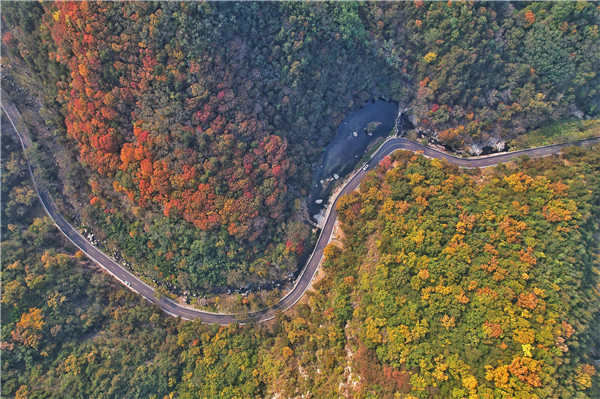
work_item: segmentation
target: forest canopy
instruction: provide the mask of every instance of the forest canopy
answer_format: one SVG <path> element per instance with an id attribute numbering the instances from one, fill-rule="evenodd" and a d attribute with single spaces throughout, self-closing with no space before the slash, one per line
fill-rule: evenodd
<path id="1" fill-rule="evenodd" d="M 268 324 L 220 327 L 170 317 L 101 272 L 58 233 L 37 202 L 10 193 L 32 190 L 18 144 L 3 134 L 2 161 L 2 396 L 22 398 L 110 398 L 217 397 L 221 398 L 292 397 L 309 394 L 319 398 L 427 398 L 464 398 L 476 393 L 482 397 L 598 397 L 600 381 L 593 359 L 598 358 L 598 245 L 593 236 L 598 233 L 600 161 L 598 149 L 568 149 L 561 157 L 527 160 L 482 171 L 465 172 L 447 164 L 402 151 L 393 155 L 367 177 L 358 191 L 345 197 L 339 207 L 342 221 L 340 239 L 328 247 L 322 275 L 300 303 Z"/>
<path id="2" fill-rule="evenodd" d="M 344 114 L 372 98 L 384 97 L 409 108 L 415 127 L 455 149 L 517 136 L 532 128 L 573 115 L 598 116 L 599 6 L 593 3 L 419 2 L 391 3 L 284 3 L 98 2 L 4 3 L 2 19 L 7 28 L 2 41 L 11 54 L 10 71 L 19 84 L 20 66 L 25 66 L 33 76 L 32 91 L 41 92 L 47 122 L 56 134 L 37 138 L 64 164 L 54 183 L 87 224 L 135 262 L 136 271 L 150 278 L 197 293 L 282 279 L 297 268 L 298 258 L 310 244 L 310 230 L 302 204 L 322 147 L 331 139 Z"/>
<path id="3" fill-rule="evenodd" d="M 599 254 L 597 237 L 600 181 L 598 148 L 588 150 L 570 149 L 563 156 L 521 161 L 519 165 L 500 166 L 482 171 L 460 172 L 453 166 L 406 152 L 396 152 L 364 180 L 359 191 L 344 197 L 338 207 L 345 237 L 342 250 L 331 248 L 328 267 L 346 271 L 353 283 L 347 286 L 349 329 L 356 332 L 361 343 L 383 363 L 409 375 L 411 393 L 418 397 L 460 398 L 475 395 L 482 397 L 576 397 L 589 388 L 597 370 L 593 360 L 597 355 L 599 310 L 598 279 Z"/>

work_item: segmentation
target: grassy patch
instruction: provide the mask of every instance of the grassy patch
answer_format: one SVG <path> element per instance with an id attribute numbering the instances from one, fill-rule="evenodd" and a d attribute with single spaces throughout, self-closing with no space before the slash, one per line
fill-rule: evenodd
<path id="1" fill-rule="evenodd" d="M 573 118 L 553 123 L 549 125 L 532 131 L 514 139 L 509 143 L 511 150 L 517 150 L 567 142 L 571 142 L 593 137 L 600 136 L 600 119 L 596 119 L 582 120 Z"/>

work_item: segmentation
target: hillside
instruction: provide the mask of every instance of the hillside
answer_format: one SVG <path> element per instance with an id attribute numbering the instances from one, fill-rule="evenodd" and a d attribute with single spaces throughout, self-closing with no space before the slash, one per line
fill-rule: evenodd
<path id="1" fill-rule="evenodd" d="M 395 153 L 361 184 L 360 191 L 348 196 L 338 207 L 345 235 L 344 252 L 333 248 L 329 267 L 343 269 L 353 283 L 345 289 L 347 330 L 355 332 L 361 344 L 383 363 L 410 375 L 411 393 L 419 397 L 465 397 L 472 394 L 481 397 L 578 397 L 574 392 L 585 391 L 596 373 L 590 352 L 598 342 L 598 243 L 594 236 L 598 230 L 599 182 L 597 150 L 571 149 L 562 156 L 523 161 L 518 165 L 499 166 L 493 169 L 461 172 L 436 160 L 430 160 L 407 153 Z"/>
<path id="2" fill-rule="evenodd" d="M 64 208 L 132 263 L 135 271 L 171 289 L 196 295 L 279 281 L 295 270 L 302 252 L 311 245 L 303 204 L 318 157 L 344 115 L 371 98 L 384 97 L 409 108 L 416 129 L 457 150 L 496 146 L 532 128 L 573 115 L 598 116 L 598 76 L 594 66 L 599 63 L 598 8 L 594 3 L 332 3 L 38 3 L 7 3 L 3 4 L 4 46 L 12 56 L 6 62 L 9 81 L 30 89 L 30 97 L 43 103 L 42 112 L 34 111 L 39 127 L 40 156 L 50 166 L 56 158 L 60 170 L 48 170 L 57 195 L 64 194 Z"/>
<path id="3" fill-rule="evenodd" d="M 462 398 L 475 393 L 483 397 L 500 397 L 503 391 L 516 397 L 598 397 L 600 383 L 593 359 L 598 357 L 598 243 L 593 238 L 598 233 L 600 160 L 598 149 L 568 149 L 563 156 L 523 161 L 485 170 L 461 171 L 444 163 L 405 152 L 395 153 L 365 179 L 359 190 L 346 197 L 340 205 L 342 235 L 328 250 L 321 277 L 301 303 L 269 324 L 221 327 L 173 319 L 116 283 L 68 245 L 42 212 L 30 185 L 19 147 L 3 124 L 2 151 L 2 396 L 19 398 L 110 397 L 146 398 L 179 397 L 297 397 L 306 393 L 318 398 L 417 397 Z"/>

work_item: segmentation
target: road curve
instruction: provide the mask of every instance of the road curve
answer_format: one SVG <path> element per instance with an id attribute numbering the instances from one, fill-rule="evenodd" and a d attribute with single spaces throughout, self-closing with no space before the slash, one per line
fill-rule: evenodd
<path id="1" fill-rule="evenodd" d="M 520 156 L 540 157 L 558 153 L 565 147 L 574 145 L 581 146 L 600 143 L 600 136 L 573 143 L 560 144 L 501 154 L 496 154 L 469 159 L 459 158 L 437 150 L 429 148 L 404 138 L 392 138 L 385 142 L 372 156 L 366 169 L 360 169 L 352 175 L 332 200 L 323 227 L 312 254 L 300 274 L 292 290 L 275 305 L 259 311 L 242 314 L 226 314 L 197 310 L 177 303 L 167 298 L 158 298 L 154 289 L 108 256 L 82 236 L 78 231 L 63 218 L 46 189 L 37 182 L 26 152 L 25 156 L 36 192 L 46 212 L 66 238 L 90 258 L 123 284 L 149 301 L 155 304 L 170 315 L 190 320 L 199 319 L 204 323 L 215 323 L 223 325 L 234 323 L 263 322 L 274 318 L 277 312 L 287 310 L 299 301 L 309 286 L 323 257 L 323 252 L 331 237 L 338 214 L 335 208 L 340 197 L 356 189 L 369 170 L 373 169 L 384 157 L 399 149 L 418 151 L 431 158 L 445 159 L 450 163 L 464 168 L 487 167 L 510 161 Z M 24 127 L 19 131 L 16 126 L 21 116 L 15 106 L 6 100 L 6 96 L 3 91 L 1 106 L 18 136 L 24 150 L 32 146 L 28 131 Z"/>

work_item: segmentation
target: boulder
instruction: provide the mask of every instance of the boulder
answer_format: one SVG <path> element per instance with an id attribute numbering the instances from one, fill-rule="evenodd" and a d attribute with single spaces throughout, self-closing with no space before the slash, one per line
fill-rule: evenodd
<path id="1" fill-rule="evenodd" d="M 489 145 L 494 151 L 501 152 L 505 151 L 506 145 L 506 141 L 498 138 L 491 138 L 488 143 L 488 147 Z"/>
<path id="2" fill-rule="evenodd" d="M 483 146 L 479 144 L 475 143 L 474 143 L 470 146 L 469 151 L 469 153 L 472 155 L 478 156 L 482 154 L 483 150 Z"/>

